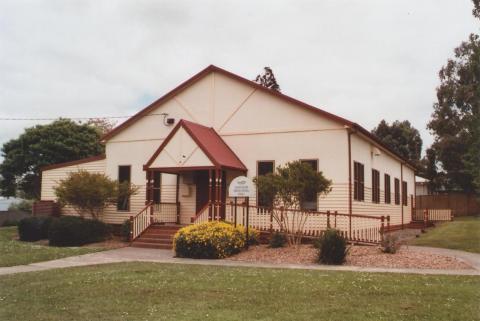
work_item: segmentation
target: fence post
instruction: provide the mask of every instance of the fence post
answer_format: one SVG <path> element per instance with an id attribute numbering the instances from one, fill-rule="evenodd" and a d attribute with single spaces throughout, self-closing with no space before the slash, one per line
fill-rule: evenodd
<path id="1" fill-rule="evenodd" d="M 381 216 L 381 220 L 380 237 L 380 238 L 382 242 L 384 241 L 385 225 L 384 227 L 385 216 L 383 215 Z"/>
<path id="2" fill-rule="evenodd" d="M 427 212 L 426 208 L 423 212 L 423 219 L 424 225 L 424 229 L 426 229 L 427 225 Z"/>
<path id="3" fill-rule="evenodd" d="M 274 233 L 273 232 L 273 208 L 270 208 L 270 234 Z"/>
<path id="4" fill-rule="evenodd" d="M 334 211 L 334 227 L 336 230 L 337 226 L 337 217 L 338 211 Z"/>
<path id="5" fill-rule="evenodd" d="M 132 242 L 133 240 L 133 216 L 130 216 L 129 222 L 130 220 L 130 226 L 129 241 Z"/>
<path id="6" fill-rule="evenodd" d="M 327 229 L 331 228 L 330 227 L 330 212 L 331 211 L 327 210 Z"/>
<path id="7" fill-rule="evenodd" d="M 176 220 L 177 224 L 180 224 L 180 202 L 177 202 L 176 205 L 176 215 L 177 219 Z"/>
<path id="8" fill-rule="evenodd" d="M 387 230 L 389 233 L 390 229 L 390 215 L 388 215 L 386 216 L 387 222 Z"/>
<path id="9" fill-rule="evenodd" d="M 280 223 L 281 221 L 280 228 L 283 233 L 283 225 L 284 227 L 283 220 L 284 222 L 283 216 L 284 208 L 282 205 L 280 208 L 281 213 L 280 218 Z"/>

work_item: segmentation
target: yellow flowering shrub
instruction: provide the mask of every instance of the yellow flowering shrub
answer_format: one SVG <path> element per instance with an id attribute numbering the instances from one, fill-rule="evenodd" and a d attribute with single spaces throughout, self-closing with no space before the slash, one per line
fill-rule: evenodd
<path id="1" fill-rule="evenodd" d="M 245 247 L 245 229 L 241 226 L 235 227 L 231 224 L 219 221 L 213 221 L 194 225 L 190 225 L 179 230 L 174 237 L 174 249 L 177 257 L 200 258 L 213 259 L 224 258 L 240 252 Z M 248 232 L 252 231 L 252 235 L 258 235 L 258 231 L 252 230 Z M 253 239 L 249 236 L 249 240 Z"/>

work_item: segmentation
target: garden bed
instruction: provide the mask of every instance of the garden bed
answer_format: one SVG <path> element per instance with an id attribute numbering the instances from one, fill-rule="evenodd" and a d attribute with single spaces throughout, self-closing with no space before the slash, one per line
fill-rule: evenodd
<path id="1" fill-rule="evenodd" d="M 366 267 L 401 268 L 440 269 L 449 269 L 453 270 L 466 269 L 473 269 L 470 265 L 456 258 L 429 253 L 427 250 L 423 251 L 413 251 L 404 246 L 395 254 L 390 254 L 382 253 L 378 247 L 374 246 L 351 246 L 344 265 Z M 248 250 L 229 258 L 230 260 L 278 264 L 282 263 L 287 264 L 315 264 L 317 257 L 317 250 L 311 245 L 301 245 L 298 249 L 294 247 L 270 248 L 266 245 L 253 246 Z"/>

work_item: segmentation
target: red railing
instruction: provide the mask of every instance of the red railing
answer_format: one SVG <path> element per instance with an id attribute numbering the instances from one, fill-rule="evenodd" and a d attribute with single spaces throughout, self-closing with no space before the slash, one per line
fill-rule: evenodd
<path id="1" fill-rule="evenodd" d="M 152 223 L 151 217 L 153 210 L 152 201 L 150 201 L 139 213 L 134 216 L 130 216 L 130 241 L 132 241 L 139 237 Z"/>
<path id="2" fill-rule="evenodd" d="M 198 211 L 196 215 L 192 218 L 192 222 L 193 224 L 197 224 L 209 221 L 210 219 L 210 209 L 213 208 L 212 204 L 208 203 L 199 211 Z"/>
<path id="3" fill-rule="evenodd" d="M 390 216 L 375 216 L 339 213 L 336 211 L 332 212 L 328 211 L 324 212 L 296 210 L 289 210 L 282 208 L 269 209 L 250 205 L 240 204 L 236 206 L 232 203 L 226 206 L 225 215 L 225 220 L 235 224 L 246 225 L 247 207 L 248 209 L 248 225 L 253 228 L 263 231 L 279 231 L 285 227 L 290 231 L 294 231 L 302 234 L 307 237 L 318 237 L 329 228 L 337 229 L 346 238 L 350 241 L 366 243 L 380 243 L 385 233 L 390 227 Z"/>

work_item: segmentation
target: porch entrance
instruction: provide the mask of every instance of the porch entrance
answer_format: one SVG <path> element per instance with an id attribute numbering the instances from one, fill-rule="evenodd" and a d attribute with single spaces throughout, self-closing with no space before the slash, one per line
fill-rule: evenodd
<path id="1" fill-rule="evenodd" d="M 208 202 L 215 203 L 218 197 L 215 188 L 216 177 L 217 171 L 204 170 L 200 170 L 195 172 L 196 198 L 196 213 L 198 213 L 207 206 Z M 220 218 L 225 219 L 226 188 L 226 171 L 221 171 L 221 186 L 219 200 L 221 204 L 220 211 Z M 209 181 L 211 177 L 212 182 L 210 185 Z"/>

